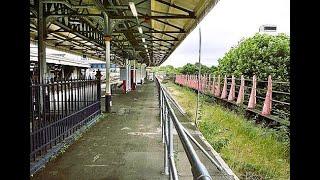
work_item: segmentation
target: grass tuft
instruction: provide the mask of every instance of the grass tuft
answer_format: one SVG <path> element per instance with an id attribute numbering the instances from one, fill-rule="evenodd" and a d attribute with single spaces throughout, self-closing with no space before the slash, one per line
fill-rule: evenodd
<path id="1" fill-rule="evenodd" d="M 236 111 L 232 111 L 213 102 L 208 102 L 208 98 L 203 96 L 200 98 L 201 106 L 201 116 L 199 127 L 204 136 L 217 152 L 219 152 L 222 157 L 239 178 L 244 179 L 290 179 L 290 146 L 289 129 L 286 127 L 280 127 L 276 129 L 265 128 L 261 125 L 257 125 L 254 121 L 246 119 L 243 114 Z M 166 85 L 168 89 L 174 97 L 184 109 L 191 120 L 195 119 L 196 97 L 196 93 L 193 91 L 185 87 L 181 87 L 169 81 Z"/>

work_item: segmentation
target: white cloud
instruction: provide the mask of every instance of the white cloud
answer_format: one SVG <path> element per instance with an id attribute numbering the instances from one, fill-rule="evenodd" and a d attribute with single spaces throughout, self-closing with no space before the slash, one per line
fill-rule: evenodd
<path id="1" fill-rule="evenodd" d="M 273 24 L 277 25 L 277 31 L 287 33 L 285 34 L 290 34 L 290 0 L 241 0 L 243 1 L 235 0 L 221 0 L 207 15 L 200 23 L 202 40 L 201 62 L 209 66 L 218 64 L 217 60 L 222 57 L 231 47 L 236 45 L 241 38 L 251 36 L 258 32 L 259 27 L 264 24 Z M 198 27 L 194 29 L 180 45 L 162 65 L 172 65 L 176 67 L 182 66 L 187 63 L 194 63 L 198 61 L 199 32 Z"/>

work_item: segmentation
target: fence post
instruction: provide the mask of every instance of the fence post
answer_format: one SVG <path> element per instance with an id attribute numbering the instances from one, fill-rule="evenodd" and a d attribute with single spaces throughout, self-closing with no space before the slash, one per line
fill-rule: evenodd
<path id="1" fill-rule="evenodd" d="M 251 92 L 249 101 L 248 106 L 249 109 L 254 109 L 256 105 L 256 75 L 253 76 L 253 80 L 252 83 L 253 81 Z"/>
<path id="2" fill-rule="evenodd" d="M 214 75 L 211 89 L 212 93 L 212 95 L 215 96 L 215 81 L 216 77 Z"/>
<path id="3" fill-rule="evenodd" d="M 235 97 L 235 79 L 233 74 L 232 76 L 232 80 L 230 89 L 228 97 L 228 101 L 233 101 Z"/>
<path id="4" fill-rule="evenodd" d="M 168 116 L 168 128 L 169 134 L 168 132 L 169 138 L 168 137 L 169 143 L 169 155 L 168 157 L 173 158 L 174 158 L 173 149 L 173 123 L 171 117 L 172 116 Z M 173 179 L 172 176 L 173 175 L 172 168 L 172 164 L 170 163 L 169 173 L 170 175 L 169 179 Z M 171 160 L 168 158 L 168 162 L 169 161 Z"/>
<path id="5" fill-rule="evenodd" d="M 269 115 L 271 114 L 272 106 L 272 82 L 271 75 L 269 75 L 268 79 L 268 83 L 266 95 L 263 107 L 262 114 L 263 115 Z"/>
<path id="6" fill-rule="evenodd" d="M 168 109 L 165 101 L 164 103 L 164 132 L 165 143 L 164 146 L 164 173 L 165 175 L 169 175 L 169 169 L 168 165 L 169 167 L 168 154 L 168 141 L 166 140 L 169 140 L 168 135 Z"/>
<path id="7" fill-rule="evenodd" d="M 218 75 L 217 88 L 217 90 L 215 90 L 215 96 L 219 97 L 220 95 L 220 75 Z"/>
<path id="8" fill-rule="evenodd" d="M 227 96 L 227 78 L 225 75 L 224 80 L 224 84 L 222 92 L 221 99 L 225 99 Z"/>
<path id="9" fill-rule="evenodd" d="M 211 74 L 208 74 L 207 82 L 206 91 L 209 92 L 211 91 Z"/>
<path id="10" fill-rule="evenodd" d="M 239 91 L 237 100 L 236 104 L 240 104 L 243 103 L 244 97 L 244 77 L 245 76 L 241 75 L 241 82 Z"/>

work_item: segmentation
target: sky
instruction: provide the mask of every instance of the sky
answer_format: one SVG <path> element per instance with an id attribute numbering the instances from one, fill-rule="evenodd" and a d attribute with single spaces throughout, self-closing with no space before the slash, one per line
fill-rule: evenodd
<path id="1" fill-rule="evenodd" d="M 259 31 L 259 26 L 266 24 L 277 25 L 277 33 L 285 33 L 290 35 L 290 0 L 220 0 L 206 16 L 202 20 L 199 24 L 185 39 L 168 58 L 161 66 L 168 65 L 172 65 L 175 67 L 180 67 L 188 63 L 194 63 L 199 61 L 199 26 L 201 29 L 201 39 L 202 43 L 201 48 L 201 63 L 207 65 L 207 66 L 218 65 L 218 59 L 223 57 L 226 52 L 233 46 L 236 46 L 241 39 L 252 36 Z"/>

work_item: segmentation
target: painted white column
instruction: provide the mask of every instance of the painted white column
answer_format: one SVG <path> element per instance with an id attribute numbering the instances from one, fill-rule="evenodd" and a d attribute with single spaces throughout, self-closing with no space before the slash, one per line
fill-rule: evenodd
<path id="1" fill-rule="evenodd" d="M 128 91 L 130 87 L 129 86 L 129 62 L 127 58 L 126 60 L 126 85 L 127 89 L 126 87 L 127 91 Z"/>
<path id="2" fill-rule="evenodd" d="M 136 74 L 135 63 L 135 59 L 133 62 L 133 71 L 134 69 L 133 76 L 133 83 L 136 83 Z"/>
<path id="3" fill-rule="evenodd" d="M 129 82 L 128 86 L 130 91 L 131 91 L 131 61 L 129 61 L 128 70 L 128 84 Z"/>
<path id="4" fill-rule="evenodd" d="M 106 57 L 105 55 L 106 61 L 106 87 L 105 94 L 107 95 L 111 95 L 110 77 L 110 44 L 111 38 L 105 38 L 106 50 Z"/>
<path id="5" fill-rule="evenodd" d="M 141 64 L 140 69 L 140 81 L 142 85 L 143 83 L 143 76 L 142 72 L 143 64 Z"/>

